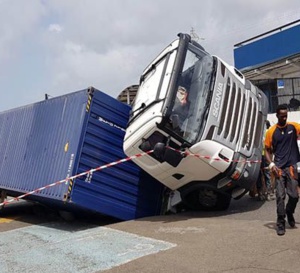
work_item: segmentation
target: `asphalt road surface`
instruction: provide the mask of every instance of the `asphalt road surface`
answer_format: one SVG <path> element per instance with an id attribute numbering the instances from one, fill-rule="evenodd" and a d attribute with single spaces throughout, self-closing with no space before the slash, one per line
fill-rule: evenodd
<path id="1" fill-rule="evenodd" d="M 45 207 L 23 201 L 17 202 L 9 205 L 0 212 L 0 273 L 23 272 L 89 273 L 104 272 L 114 273 L 141 272 L 178 272 L 233 273 L 300 272 L 300 228 L 291 229 L 288 225 L 285 236 L 277 236 L 275 229 L 276 212 L 275 201 L 261 201 L 251 198 L 247 195 L 240 200 L 233 200 L 229 209 L 224 212 L 197 212 L 187 211 L 176 214 L 151 217 L 123 222 L 108 217 L 97 215 L 77 215 L 75 219 L 63 217 L 56 212 Z M 300 206 L 295 213 L 296 224 L 300 227 Z"/>

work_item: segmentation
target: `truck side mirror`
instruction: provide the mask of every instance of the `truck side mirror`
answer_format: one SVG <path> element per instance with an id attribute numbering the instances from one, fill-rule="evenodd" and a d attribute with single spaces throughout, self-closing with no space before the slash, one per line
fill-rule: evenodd
<path id="1" fill-rule="evenodd" d="M 183 157 L 179 152 L 166 148 L 165 144 L 163 143 L 158 142 L 154 147 L 154 155 L 159 159 L 163 161 L 165 161 L 174 167 L 177 167 L 178 163 L 179 164 Z"/>
<path id="2" fill-rule="evenodd" d="M 154 155 L 159 159 L 164 160 L 164 156 L 166 149 L 166 147 L 164 143 L 159 142 L 155 144 L 153 151 Z"/>

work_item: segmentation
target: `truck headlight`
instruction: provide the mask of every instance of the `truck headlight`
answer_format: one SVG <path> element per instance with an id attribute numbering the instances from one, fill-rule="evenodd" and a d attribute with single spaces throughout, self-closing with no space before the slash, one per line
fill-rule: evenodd
<path id="1" fill-rule="evenodd" d="M 234 180 L 238 180 L 240 177 L 244 169 L 246 162 L 246 158 L 241 155 L 240 156 L 237 163 L 235 170 L 231 176 L 232 179 Z"/>

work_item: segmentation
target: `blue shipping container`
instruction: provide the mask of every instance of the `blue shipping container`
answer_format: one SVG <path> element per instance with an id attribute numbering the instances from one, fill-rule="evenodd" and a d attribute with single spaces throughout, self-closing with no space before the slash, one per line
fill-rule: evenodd
<path id="1" fill-rule="evenodd" d="M 5 190 L 10 196 L 16 196 L 89 170 L 115 161 L 126 157 L 123 151 L 123 140 L 130 110 L 130 106 L 120 102 L 104 93 L 91 87 L 87 89 L 46 100 L 0 113 L 0 190 Z M 85 209 L 125 220 L 160 214 L 161 209 L 163 185 L 147 174 L 131 161 L 123 163 L 77 178 L 73 181 L 65 182 L 35 193 L 25 198 L 50 205 L 59 206 L 66 210 Z"/>

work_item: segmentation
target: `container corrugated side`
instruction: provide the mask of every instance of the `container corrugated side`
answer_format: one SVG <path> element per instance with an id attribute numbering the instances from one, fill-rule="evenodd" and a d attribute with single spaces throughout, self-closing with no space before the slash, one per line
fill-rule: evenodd
<path id="1" fill-rule="evenodd" d="M 82 177 L 75 180 L 70 194 L 69 201 L 89 208 L 93 210 L 99 205 L 101 212 L 107 214 L 104 210 L 107 210 L 115 217 L 123 219 L 133 219 L 153 215 L 160 214 L 163 187 L 160 183 L 145 172 L 132 162 L 126 162 L 104 169 L 89 176 Z M 81 173 L 98 166 L 102 166 L 126 157 L 123 151 L 123 141 L 125 134 L 125 130 L 129 115 L 130 107 L 100 92 L 94 92 L 92 101 L 89 110 L 89 115 L 82 140 L 82 146 L 78 157 L 75 163 L 74 173 Z"/>
<path id="2" fill-rule="evenodd" d="M 93 88 L 87 89 L 0 113 L 0 188 L 5 190 L 13 196 L 24 193 L 76 174 L 117 160 L 126 157 L 123 151 L 123 140 L 130 107 Z M 93 173 L 92 176 L 78 178 L 72 181 L 71 188 L 69 183 L 64 183 L 36 193 L 27 198 L 44 203 L 59 205 L 67 210 L 81 208 L 98 212 L 125 220 L 159 214 L 163 189 L 162 185 L 139 168 L 131 161 Z"/>
<path id="3" fill-rule="evenodd" d="M 66 148 L 68 145 L 70 150 L 76 151 L 78 147 L 83 128 L 86 118 L 86 103 L 87 101 L 86 90 L 84 90 L 25 106 L 10 110 L 0 113 L 0 187 L 7 190 L 9 192 L 24 193 L 49 184 L 67 177 L 69 170 L 70 155 Z M 40 196 L 61 200 L 67 190 L 67 184 L 63 184 L 47 189 L 36 194 Z"/>

